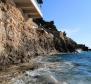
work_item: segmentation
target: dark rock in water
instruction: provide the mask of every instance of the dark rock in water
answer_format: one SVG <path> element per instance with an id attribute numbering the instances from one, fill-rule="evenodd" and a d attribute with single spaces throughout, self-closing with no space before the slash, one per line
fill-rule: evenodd
<path id="1" fill-rule="evenodd" d="M 82 44 L 78 44 L 77 47 L 77 49 L 82 49 L 82 51 L 88 51 L 89 50 L 87 46 Z"/>
<path id="2" fill-rule="evenodd" d="M 91 49 L 88 49 L 88 51 L 91 51 Z"/>

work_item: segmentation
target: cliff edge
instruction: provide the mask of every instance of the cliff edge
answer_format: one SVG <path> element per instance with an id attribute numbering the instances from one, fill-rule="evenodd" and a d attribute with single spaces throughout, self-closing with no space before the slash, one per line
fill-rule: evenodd
<path id="1" fill-rule="evenodd" d="M 26 18 L 23 13 L 21 9 L 16 7 L 15 2 L 14 4 L 13 0 L 1 0 L 0 3 L 0 69 L 2 64 L 2 66 L 13 64 L 25 63 L 30 61 L 30 59 L 36 56 L 41 55 L 54 54 L 62 52 L 74 52 L 76 48 L 77 44 L 76 42 L 71 39 L 72 38 L 67 37 L 65 32 L 61 32 L 57 30 L 56 26 L 55 26 L 53 21 L 47 22 L 42 19 L 39 19 L 33 20 L 30 18 Z"/>

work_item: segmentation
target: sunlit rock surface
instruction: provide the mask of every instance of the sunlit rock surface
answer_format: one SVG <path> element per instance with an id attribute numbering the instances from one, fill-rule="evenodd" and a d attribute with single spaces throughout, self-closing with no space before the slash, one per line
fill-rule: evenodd
<path id="1" fill-rule="evenodd" d="M 13 0 L 1 0 L 0 3 L 0 71 L 9 68 L 9 65 L 11 65 L 15 64 L 16 67 L 17 64 L 28 63 L 30 62 L 31 66 L 32 64 L 31 59 L 37 56 L 43 56 L 66 52 L 73 52 L 77 49 L 75 48 L 80 48 L 80 46 L 77 46 L 77 43 L 67 36 L 65 32 L 58 31 L 53 21 L 48 22 L 43 20 L 44 19 L 36 20 L 32 20 L 32 18 L 28 18 L 24 15 L 22 10 L 16 6 Z M 6 74 L 4 70 L 5 75 L 4 77 L 3 72 L 0 77 L 0 83 L 3 84 L 7 84 L 7 81 L 10 75 L 8 75 L 9 72 Z M 16 70 L 15 69 L 15 67 L 11 68 L 7 70 L 9 71 L 14 71 L 13 74 L 14 75 L 17 71 L 20 72 L 21 70 L 22 69 Z M 27 64 L 23 66 L 27 68 L 23 68 L 26 69 L 31 69 L 32 67 L 31 68 L 27 66 Z M 49 67 L 54 67 L 54 65 Z M 19 64 L 18 67 L 20 67 Z M 2 82 L 6 81 L 5 82 L 5 83 Z M 44 79 L 46 78 L 45 76 Z M 82 47 L 84 47 L 83 45 Z M 56 84 L 55 82 L 54 84 Z"/>
<path id="2" fill-rule="evenodd" d="M 4 1 L 2 0 L 0 3 L 0 65 L 13 64 L 21 63 L 26 62 L 28 62 L 31 58 L 32 57 L 40 55 L 53 54 L 60 52 L 67 52 L 74 51 L 76 43 L 72 41 L 72 40 L 67 37 L 66 36 L 66 35 L 61 32 L 59 32 L 56 28 L 56 26 L 52 23 L 54 22 L 45 22 L 43 28 L 38 25 L 37 23 L 33 22 L 31 18 L 27 19 L 25 18 L 23 13 L 21 9 L 16 7 L 15 2 L 14 4 L 13 0 L 8 0 Z M 71 46 L 71 50 L 70 48 Z"/>

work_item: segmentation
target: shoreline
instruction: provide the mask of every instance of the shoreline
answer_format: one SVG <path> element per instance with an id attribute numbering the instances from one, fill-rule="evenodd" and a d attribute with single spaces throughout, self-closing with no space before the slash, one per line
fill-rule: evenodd
<path id="1" fill-rule="evenodd" d="M 26 72 L 24 71 L 34 70 L 38 68 L 39 68 L 40 64 L 41 63 L 35 62 L 38 57 L 43 57 L 47 56 L 45 57 L 49 56 L 53 56 L 59 54 L 68 54 L 66 53 L 54 53 L 56 54 L 50 53 L 52 54 L 48 54 L 41 56 L 40 55 L 31 59 L 29 63 L 23 63 L 10 65 L 6 67 L 1 70 L 0 71 L 0 84 L 12 84 L 10 83 L 12 79 L 12 78 L 16 78 L 16 77 L 20 76 Z"/>
<path id="2" fill-rule="evenodd" d="M 34 63 L 32 60 L 32 62 L 19 64 L 15 65 L 10 65 L 9 67 L 2 70 L 0 70 L 0 84 L 12 84 L 10 83 L 12 78 L 15 78 L 25 73 L 25 71 L 37 69 L 39 65 L 38 63 Z"/>
<path id="3" fill-rule="evenodd" d="M 0 70 L 0 84 L 12 84 L 10 83 L 12 78 L 16 78 L 16 77 L 20 76 L 26 72 L 24 71 L 34 70 L 39 68 L 41 64 L 38 62 L 36 62 L 36 59 L 39 57 L 45 58 L 43 57 L 47 56 L 45 57 L 57 55 L 60 54 L 60 55 L 67 54 L 77 54 L 75 53 L 54 53 L 56 54 L 51 54 L 47 55 L 49 54 L 42 56 L 38 56 L 34 58 L 31 59 L 29 63 L 23 63 L 11 65 L 7 66 L 9 67 L 2 70 Z"/>

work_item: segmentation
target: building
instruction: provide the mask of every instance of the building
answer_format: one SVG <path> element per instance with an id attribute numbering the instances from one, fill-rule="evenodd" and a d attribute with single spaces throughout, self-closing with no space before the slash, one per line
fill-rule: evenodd
<path id="1" fill-rule="evenodd" d="M 31 18 L 42 18 L 43 17 L 42 13 L 40 9 L 40 3 L 41 5 L 43 1 L 41 0 L 14 0 L 15 3 L 17 7 L 21 8 L 24 14 L 25 15 Z"/>

